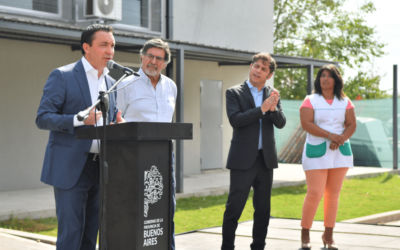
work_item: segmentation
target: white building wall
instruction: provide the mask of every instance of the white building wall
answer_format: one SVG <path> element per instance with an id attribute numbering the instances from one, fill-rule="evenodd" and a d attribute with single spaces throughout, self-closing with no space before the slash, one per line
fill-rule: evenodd
<path id="1" fill-rule="evenodd" d="M 201 44 L 251 51 L 273 53 L 273 11 L 274 4 L 273 0 L 253 0 L 249 1 L 235 0 L 174 0 L 173 13 L 173 39 Z M 200 83 L 201 79 L 214 80 L 221 80 L 223 84 L 223 164 L 220 168 L 225 168 L 232 135 L 232 128 L 229 123 L 226 113 L 225 100 L 225 92 L 228 88 L 241 83 L 248 78 L 249 66 L 220 66 L 215 62 L 185 60 L 185 102 L 184 122 L 193 123 L 193 141 L 184 141 L 184 175 L 201 173 L 200 159 L 201 150 L 200 107 Z M 266 83 L 273 87 L 273 78 Z"/>
<path id="2" fill-rule="evenodd" d="M 237 0 L 174 0 L 173 19 L 174 26 L 173 31 L 173 40 L 187 41 L 201 44 L 218 46 L 251 51 L 273 53 L 273 28 L 274 0 L 253 0 L 249 1 Z"/>

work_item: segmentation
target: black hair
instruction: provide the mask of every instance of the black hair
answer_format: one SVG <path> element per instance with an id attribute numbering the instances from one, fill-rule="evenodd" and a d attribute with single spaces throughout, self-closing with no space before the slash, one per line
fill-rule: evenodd
<path id="1" fill-rule="evenodd" d="M 341 74 L 339 70 L 335 65 L 331 64 L 327 65 L 325 65 L 320 68 L 318 72 L 317 76 L 314 82 L 314 91 L 312 92 L 322 95 L 322 90 L 320 80 L 322 73 L 324 70 L 328 70 L 334 79 L 335 82 L 334 87 L 334 95 L 340 100 L 341 100 L 346 96 L 343 91 L 344 84 L 343 81 Z"/>
<path id="2" fill-rule="evenodd" d="M 94 34 L 98 31 L 103 31 L 111 33 L 113 33 L 113 28 L 109 26 L 102 24 L 93 24 L 91 25 L 90 25 L 82 32 L 81 37 L 81 47 L 82 55 L 85 55 L 85 52 L 83 48 L 83 44 L 86 43 L 92 46 L 92 42 L 94 38 Z"/>

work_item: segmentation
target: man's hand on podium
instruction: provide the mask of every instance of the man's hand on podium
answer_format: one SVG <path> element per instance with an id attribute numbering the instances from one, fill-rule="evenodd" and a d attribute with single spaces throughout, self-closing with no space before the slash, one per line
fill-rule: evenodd
<path id="1" fill-rule="evenodd" d="M 122 110 L 118 111 L 116 119 L 117 124 L 122 123 L 126 123 L 126 121 L 122 116 L 122 111 L 120 111 Z M 116 124 L 112 122 L 111 122 L 110 124 Z"/>

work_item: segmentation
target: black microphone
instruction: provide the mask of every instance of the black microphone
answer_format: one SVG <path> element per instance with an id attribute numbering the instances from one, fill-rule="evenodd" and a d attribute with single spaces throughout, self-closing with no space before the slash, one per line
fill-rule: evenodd
<path id="1" fill-rule="evenodd" d="M 140 75 L 129 68 L 123 66 L 116 63 L 112 60 L 109 60 L 107 63 L 107 68 L 110 69 L 115 69 L 122 70 L 125 74 L 130 75 L 140 76 Z"/>

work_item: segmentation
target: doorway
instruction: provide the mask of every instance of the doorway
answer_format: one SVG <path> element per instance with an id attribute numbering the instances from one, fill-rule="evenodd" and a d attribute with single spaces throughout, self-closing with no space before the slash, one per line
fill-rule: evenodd
<path id="1" fill-rule="evenodd" d="M 201 109 L 200 125 L 201 131 L 201 170 L 220 169 L 223 167 L 223 148 L 222 141 L 223 137 L 222 110 L 222 81 L 212 80 L 201 80 L 200 87 L 201 95 L 200 93 Z"/>

